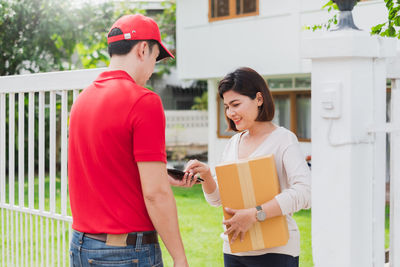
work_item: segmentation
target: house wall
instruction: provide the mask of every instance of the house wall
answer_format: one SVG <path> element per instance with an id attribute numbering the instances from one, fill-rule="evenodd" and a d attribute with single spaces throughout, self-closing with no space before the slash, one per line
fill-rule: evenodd
<path id="1" fill-rule="evenodd" d="M 314 0 L 259 0 L 259 15 L 219 21 L 209 22 L 208 17 L 209 0 L 177 0 L 177 66 L 179 79 L 208 79 L 209 103 L 209 162 L 212 167 L 219 162 L 224 147 L 228 139 L 218 138 L 217 133 L 217 105 L 215 100 L 217 83 L 225 74 L 241 66 L 247 66 L 253 68 L 266 78 L 276 75 L 282 75 L 291 76 L 297 74 L 311 72 L 311 62 L 300 57 L 300 44 L 302 39 L 312 35 L 324 34 L 321 32 L 314 32 L 302 29 L 306 26 L 325 22 L 336 12 L 329 13 L 321 8 L 326 1 Z M 353 12 L 354 20 L 357 26 L 368 31 L 374 25 L 386 21 L 387 11 L 383 0 L 373 0 L 358 3 Z M 301 143 L 301 147 L 305 155 L 311 154 L 311 143 Z"/>
<path id="2" fill-rule="evenodd" d="M 325 1 L 315 0 L 259 0 L 259 15 L 212 22 L 208 22 L 208 0 L 177 0 L 177 56 L 178 75 L 179 79 L 196 79 L 219 78 L 235 68 L 241 66 L 248 66 L 253 68 L 264 75 L 284 74 L 310 72 L 309 64 L 305 64 L 299 55 L 301 38 L 310 35 L 312 31 L 303 30 L 302 26 L 325 22 L 332 15 L 321 9 Z M 369 30 L 372 25 L 385 21 L 386 11 L 383 0 L 375 1 L 360 2 L 354 9 L 354 21 L 360 28 Z"/>

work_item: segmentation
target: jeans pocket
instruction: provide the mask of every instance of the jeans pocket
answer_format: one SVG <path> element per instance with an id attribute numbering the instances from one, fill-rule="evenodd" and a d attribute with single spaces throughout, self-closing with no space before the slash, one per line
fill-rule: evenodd
<path id="1" fill-rule="evenodd" d="M 134 267 L 138 266 L 139 261 L 138 259 L 120 260 L 100 260 L 88 259 L 89 266 L 93 266 L 112 267 Z"/>

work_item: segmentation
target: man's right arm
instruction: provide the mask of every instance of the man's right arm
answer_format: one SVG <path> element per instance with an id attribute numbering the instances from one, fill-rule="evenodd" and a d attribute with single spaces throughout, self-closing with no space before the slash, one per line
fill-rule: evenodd
<path id="1" fill-rule="evenodd" d="M 138 165 L 140 176 L 144 199 L 146 207 L 153 224 L 163 241 L 172 258 L 173 258 L 175 267 L 184 267 L 188 266 L 187 260 L 185 254 L 182 240 L 180 235 L 177 214 L 176 203 L 167 177 L 166 164 L 162 162 L 137 162 Z"/>

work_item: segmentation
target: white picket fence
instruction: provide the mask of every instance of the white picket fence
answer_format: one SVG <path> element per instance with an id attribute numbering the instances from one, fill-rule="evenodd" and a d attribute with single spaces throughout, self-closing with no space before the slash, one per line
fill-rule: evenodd
<path id="1" fill-rule="evenodd" d="M 94 80 L 101 70 L 84 70 L 4 77 L 0 77 L 0 172 L 1 246 L 1 266 L 68 266 L 68 248 L 70 229 L 72 220 L 69 210 L 67 188 L 67 137 L 68 113 L 73 100 L 78 96 L 80 90 Z M 61 165 L 57 166 L 56 157 L 60 158 Z M 6 137 L 9 142 L 6 148 Z M 24 110 L 27 102 L 28 110 Z M 34 135 L 37 128 L 38 136 Z"/>
<path id="2" fill-rule="evenodd" d="M 68 71 L 0 77 L 0 226 L 0 266 L 68 266 L 69 262 L 68 252 L 72 219 L 70 215 L 67 188 L 67 149 L 68 117 L 71 106 L 81 90 L 90 84 L 104 69 Z M 188 143 L 185 138 L 189 130 L 191 138 L 201 135 L 199 140 L 191 139 L 193 143 L 202 144 L 207 144 L 207 112 L 197 111 L 166 111 L 167 127 L 167 141 L 182 144 Z M 29 110 L 24 110 L 27 105 Z M 34 136 L 37 131 L 39 136 Z"/>

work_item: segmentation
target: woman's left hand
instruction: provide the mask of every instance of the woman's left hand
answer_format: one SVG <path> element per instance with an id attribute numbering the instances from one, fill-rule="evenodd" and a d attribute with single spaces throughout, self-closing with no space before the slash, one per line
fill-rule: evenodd
<path id="1" fill-rule="evenodd" d="M 232 240 L 231 238 L 231 243 L 233 243 L 237 238 L 240 234 L 240 240 L 243 241 L 244 239 L 245 234 L 252 226 L 256 221 L 256 210 L 255 208 L 243 209 L 238 209 L 240 210 L 233 209 L 226 207 L 225 210 L 227 213 L 233 215 L 233 217 L 227 220 L 222 221 L 228 228 L 225 232 L 226 235 L 233 233 Z"/>

